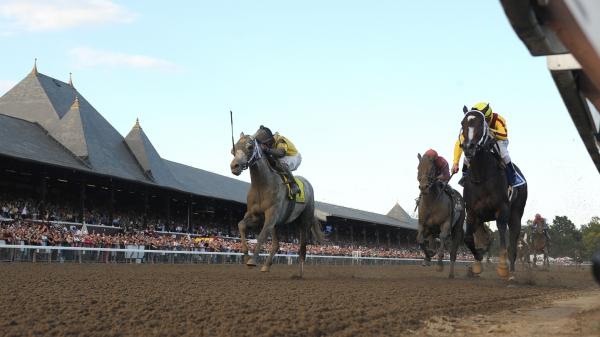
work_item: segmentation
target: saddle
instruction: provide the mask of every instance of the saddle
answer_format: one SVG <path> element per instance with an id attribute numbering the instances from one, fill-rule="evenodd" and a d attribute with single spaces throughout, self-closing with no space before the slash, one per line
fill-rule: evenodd
<path id="1" fill-rule="evenodd" d="M 294 196 L 292 194 L 291 189 L 291 185 L 289 180 L 285 173 L 282 170 L 279 165 L 280 165 L 276 158 L 271 156 L 267 156 L 267 161 L 272 170 L 276 172 L 281 179 L 283 183 L 287 189 L 287 198 L 290 200 L 294 200 Z M 301 180 L 296 177 L 294 177 L 296 184 L 300 190 L 300 193 L 297 194 L 295 198 L 295 202 L 300 203 L 305 203 L 305 191 L 304 184 Z"/>
<path id="2" fill-rule="evenodd" d="M 448 186 L 444 187 L 444 192 L 448 195 L 452 201 L 452 228 L 457 225 L 459 225 L 458 222 L 460 215 L 464 208 L 464 203 L 462 197 L 459 192 Z M 464 224 L 460 224 L 461 227 Z"/>

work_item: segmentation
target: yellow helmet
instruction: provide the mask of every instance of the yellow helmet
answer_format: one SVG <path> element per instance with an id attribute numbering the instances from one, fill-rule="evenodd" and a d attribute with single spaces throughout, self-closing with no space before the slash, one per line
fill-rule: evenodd
<path id="1" fill-rule="evenodd" d="M 486 119 L 487 118 L 491 117 L 491 116 L 493 112 L 491 107 L 488 102 L 480 102 L 473 105 L 472 110 L 477 110 L 483 113 Z"/>

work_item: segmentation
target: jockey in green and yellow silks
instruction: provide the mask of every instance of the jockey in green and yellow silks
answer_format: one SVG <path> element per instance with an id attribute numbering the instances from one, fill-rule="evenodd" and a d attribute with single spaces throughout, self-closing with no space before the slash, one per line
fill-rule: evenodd
<path id="1" fill-rule="evenodd" d="M 508 179 L 509 185 L 515 187 L 523 185 L 525 182 L 522 178 L 517 175 L 513 165 L 507 148 L 509 143 L 508 138 L 508 131 L 506 121 L 503 117 L 496 113 L 494 113 L 489 103 L 485 102 L 478 102 L 470 110 L 477 110 L 484 114 L 487 123 L 498 145 L 500 157 L 506 165 L 506 174 Z M 461 131 L 459 138 L 455 143 L 453 160 L 452 173 L 458 172 L 458 165 L 463 152 L 461 146 L 464 139 Z M 463 161 L 463 178 L 467 175 L 469 163 L 466 156 Z"/>

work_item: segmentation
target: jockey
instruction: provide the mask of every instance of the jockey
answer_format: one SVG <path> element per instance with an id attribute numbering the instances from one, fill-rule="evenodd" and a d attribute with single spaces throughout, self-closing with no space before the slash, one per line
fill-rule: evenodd
<path id="1" fill-rule="evenodd" d="M 282 136 L 277 133 L 273 134 L 270 129 L 261 125 L 259 129 L 254 136 L 261 146 L 261 148 L 265 154 L 269 155 L 276 159 L 275 161 L 276 169 L 285 175 L 290 185 L 291 193 L 293 196 L 301 192 L 291 172 L 297 169 L 302 161 L 302 157 L 292 142 L 288 139 Z"/>
<path id="2" fill-rule="evenodd" d="M 471 110 L 477 110 L 484 114 L 487 123 L 498 145 L 500 152 L 500 156 L 506 166 L 506 175 L 510 186 L 517 187 L 525 184 L 525 181 L 518 175 L 509 155 L 507 147 L 509 142 L 508 139 L 508 132 L 506 122 L 504 118 L 498 114 L 493 112 L 491 106 L 486 102 L 479 102 L 472 107 Z M 463 151 L 462 152 L 461 144 L 465 140 L 461 132 L 459 139 L 455 142 L 452 173 L 458 172 L 458 164 Z M 468 174 L 469 163 L 466 157 L 463 161 L 463 178 L 458 182 L 462 187 L 464 179 Z"/>
<path id="3" fill-rule="evenodd" d="M 449 167 L 448 163 L 444 157 L 438 155 L 437 151 L 432 149 L 428 149 L 423 155 L 434 159 L 435 170 L 436 179 L 444 184 L 444 189 L 448 188 L 448 182 L 450 178 Z M 417 199 L 415 200 L 417 208 L 421 198 L 421 193 Z"/>
<path id="4" fill-rule="evenodd" d="M 434 163 L 436 170 L 436 178 L 440 181 L 444 183 L 448 182 L 450 178 L 449 167 L 448 162 L 433 149 L 429 149 L 423 154 L 429 157 L 434 158 Z"/>
<path id="5" fill-rule="evenodd" d="M 545 218 L 541 217 L 540 213 L 536 214 L 531 227 L 532 233 L 536 231 L 538 227 L 539 226 L 543 226 L 543 231 L 545 236 L 548 241 L 550 241 L 550 237 L 548 231 L 549 228 Z"/>

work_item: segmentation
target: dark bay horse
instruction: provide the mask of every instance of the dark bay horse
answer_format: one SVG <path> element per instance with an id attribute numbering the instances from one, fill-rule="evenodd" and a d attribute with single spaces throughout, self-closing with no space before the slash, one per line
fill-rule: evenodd
<path id="1" fill-rule="evenodd" d="M 537 267 L 537 254 L 543 254 L 543 259 L 542 266 L 545 268 L 549 268 L 549 258 L 548 260 L 549 250 L 548 252 L 549 245 L 542 225 L 538 225 L 535 230 L 532 230 L 531 237 L 531 247 L 533 255 L 533 266 Z"/>
<path id="2" fill-rule="evenodd" d="M 314 241 L 322 241 L 323 235 L 319 223 L 314 214 L 315 207 L 314 202 L 314 190 L 306 178 L 296 177 L 304 183 L 305 203 L 297 203 L 287 198 L 288 190 L 278 173 L 271 167 L 263 153 L 257 140 L 252 136 L 241 133 L 240 138 L 231 151 L 234 157 L 230 165 L 231 171 L 236 176 L 241 174 L 243 170 L 250 168 L 251 186 L 247 196 L 247 210 L 243 218 L 238 224 L 244 257 L 247 266 L 255 267 L 262 247 L 270 233 L 272 240 L 272 248 L 269 255 L 262 266 L 261 271 L 268 272 L 272 263 L 273 256 L 277 253 L 279 246 L 276 227 L 285 224 L 290 224 L 299 229 L 299 240 L 300 276 L 302 276 L 302 267 L 306 257 L 306 247 L 311 233 Z M 248 247 L 245 235 L 247 227 L 259 227 L 262 226 L 252 257 L 248 256 Z"/>
<path id="3" fill-rule="evenodd" d="M 429 261 L 434 254 L 435 244 L 434 238 L 439 237 L 440 243 L 439 247 L 437 251 L 438 257 L 437 270 L 443 271 L 443 259 L 445 252 L 445 248 L 449 240 L 450 252 L 450 269 L 449 278 L 454 278 L 454 270 L 458 247 L 463 240 L 463 225 L 465 217 L 465 212 L 464 201 L 458 192 L 448 187 L 452 192 L 452 198 L 444 191 L 444 184 L 437 179 L 436 168 L 434 163 L 435 158 L 431 157 L 426 154 L 422 156 L 418 154 L 419 163 L 418 166 L 418 174 L 419 188 L 421 192 L 418 207 L 419 211 L 418 220 L 419 225 L 417 239 L 418 243 L 424 252 L 426 257 L 425 261 Z M 425 238 L 428 238 L 429 244 L 429 248 L 424 244 Z"/>
<path id="4" fill-rule="evenodd" d="M 521 222 L 527 198 L 527 184 L 515 188 L 510 199 L 508 193 L 508 182 L 503 163 L 496 149 L 496 142 L 482 112 L 475 110 L 468 111 L 464 106 L 465 115 L 461 123 L 464 140 L 461 146 L 470 163 L 469 174 L 465 180 L 463 196 L 465 200 L 467 213 L 465 242 L 476 260 L 472 267 L 475 274 L 481 273 L 481 261 L 485 251 L 475 247 L 473 233 L 481 227 L 485 221 L 495 221 L 499 231 L 500 241 L 500 251 L 497 272 L 500 277 L 508 279 L 509 275 L 506 261 L 507 253 L 510 263 L 510 272 L 514 274 L 517 249 L 517 243 L 521 228 Z M 507 248 L 506 236 L 507 226 L 509 230 L 509 239 Z M 519 169 L 515 166 L 518 173 L 522 175 Z"/>

